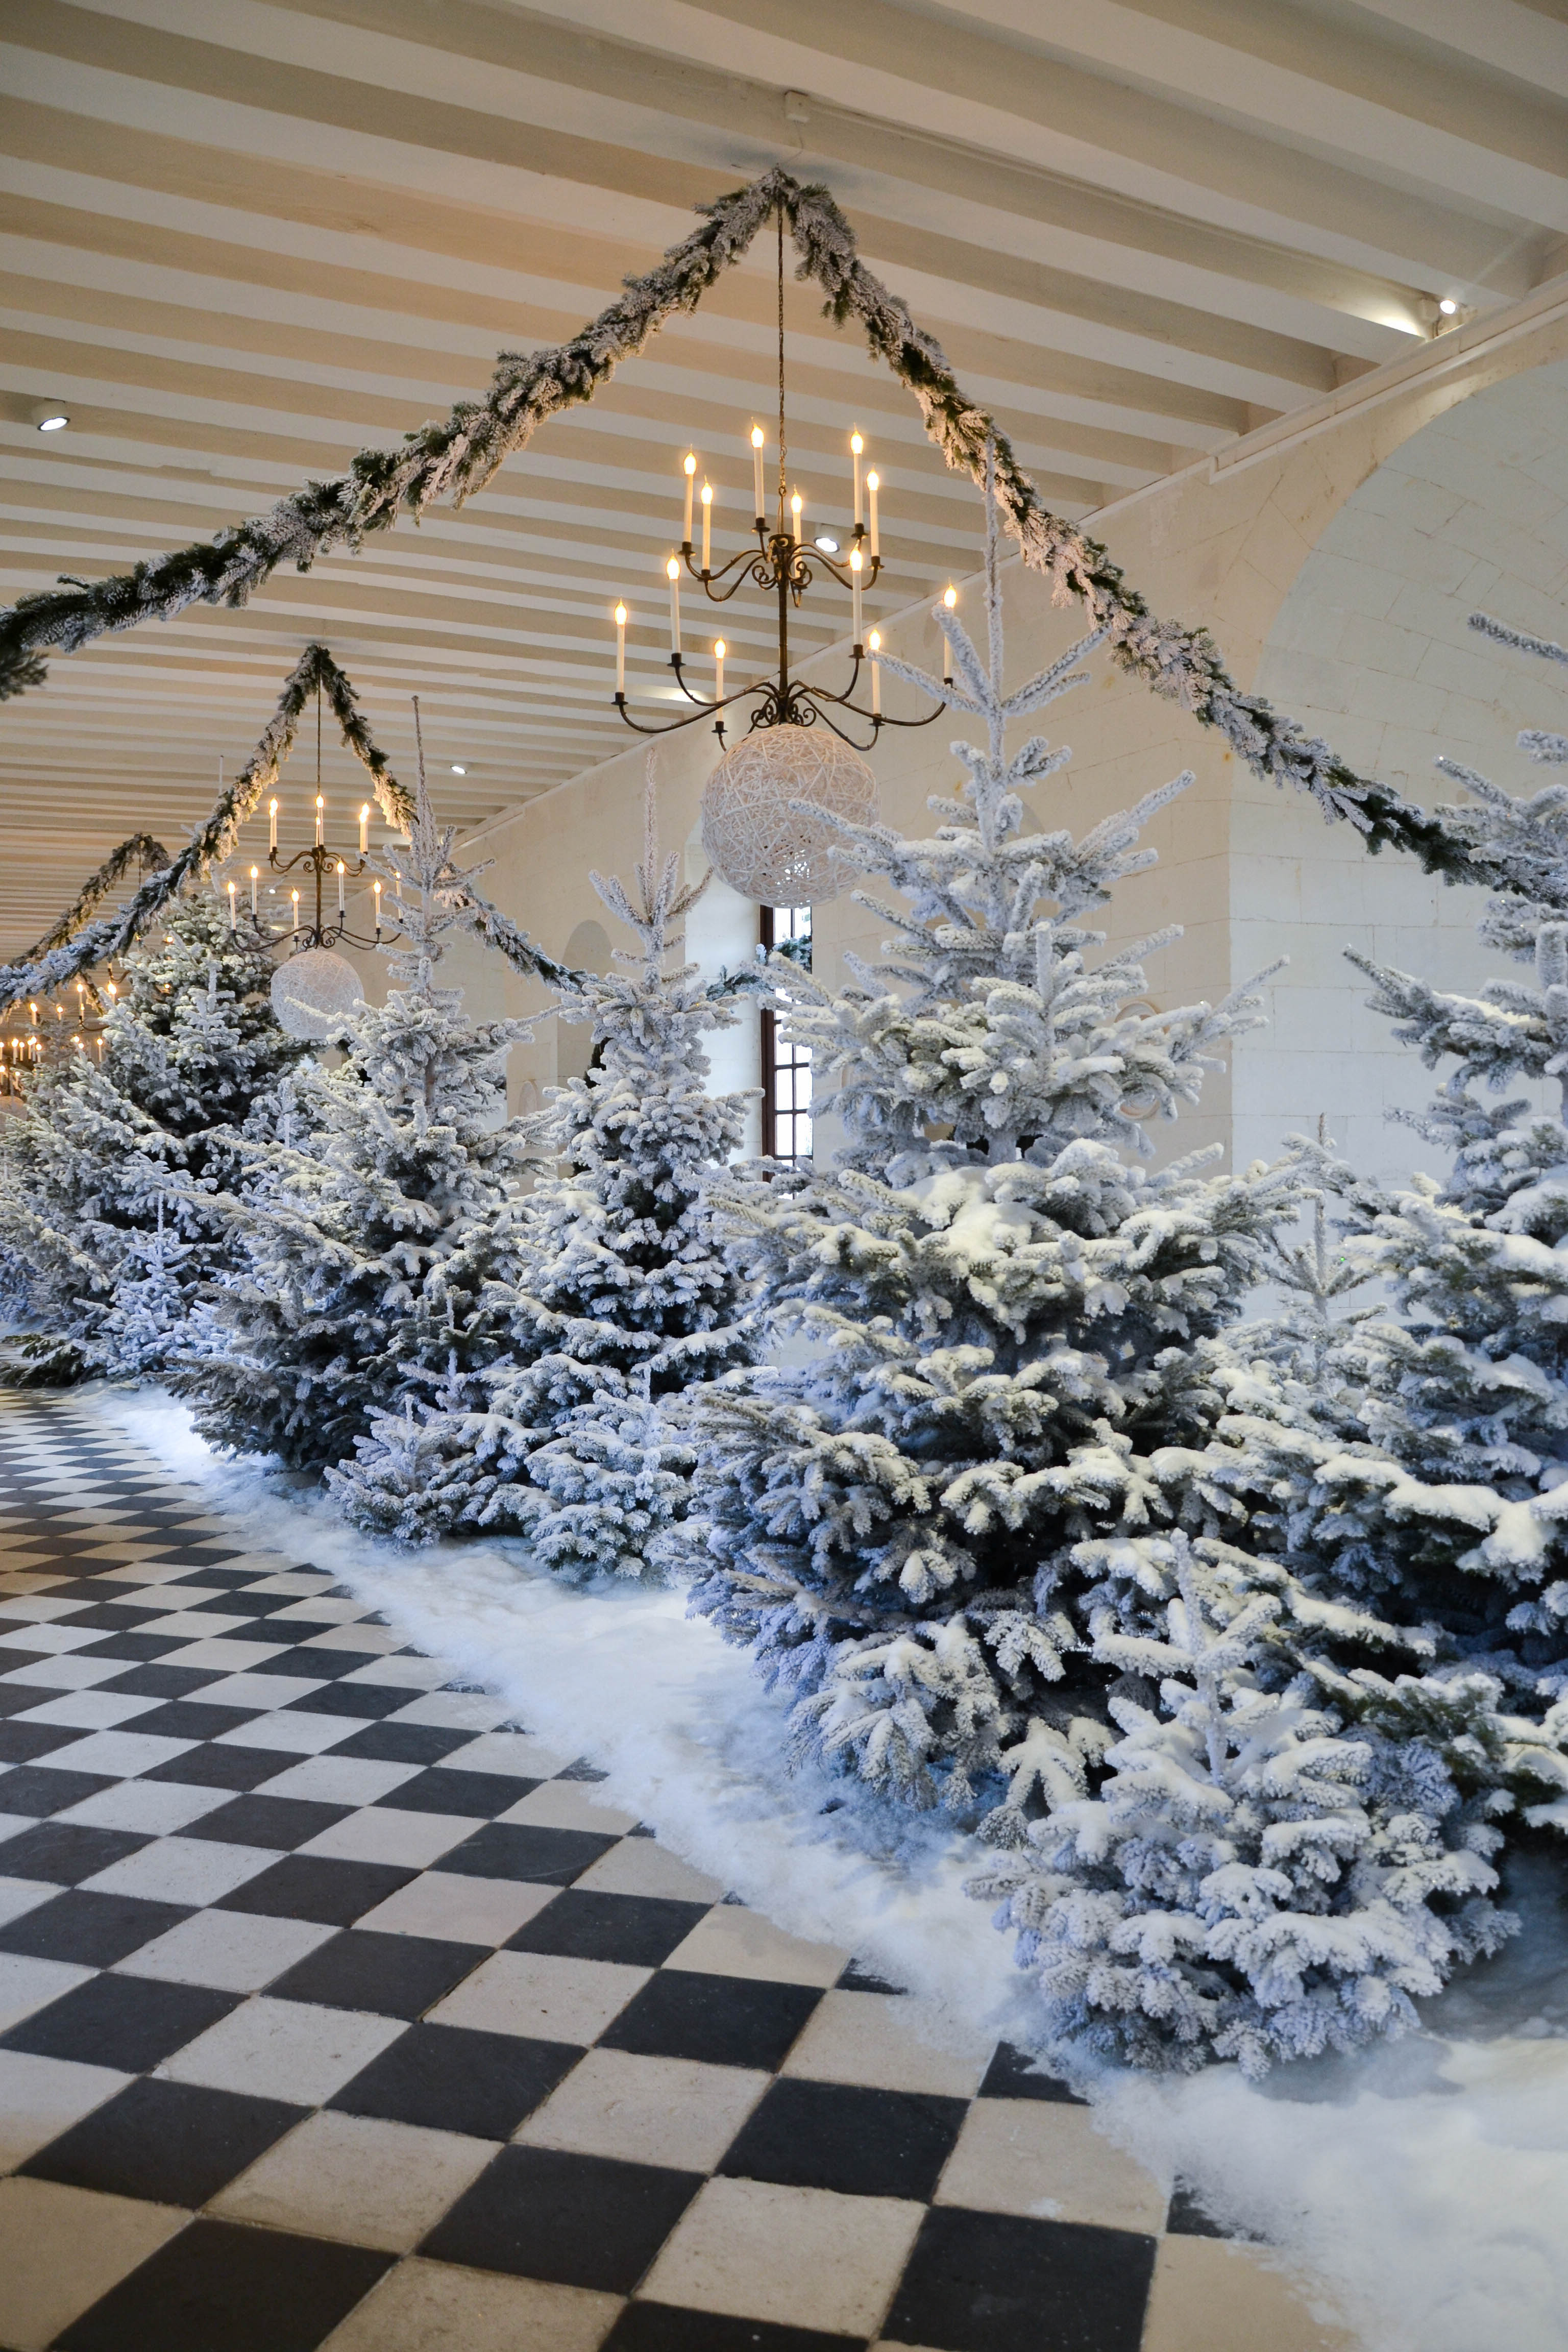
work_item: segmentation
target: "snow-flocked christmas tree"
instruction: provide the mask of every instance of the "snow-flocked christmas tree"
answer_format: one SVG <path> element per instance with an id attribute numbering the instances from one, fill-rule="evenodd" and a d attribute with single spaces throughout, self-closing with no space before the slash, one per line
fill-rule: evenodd
<path id="1" fill-rule="evenodd" d="M 305 1051 L 278 1025 L 268 992 L 272 971 L 268 941 L 248 915 L 235 916 L 205 889 L 174 901 L 160 929 L 131 951 L 118 992 L 106 983 L 101 1063 L 87 1049 L 43 1069 L 21 1119 L 8 1122 L 0 1166 L 0 1244 L 19 1269 L 28 1318 L 41 1328 L 15 1349 L 21 1376 L 57 1382 L 102 1372 L 124 1377 L 160 1370 L 199 1292 L 235 1263 L 231 1230 L 206 1196 L 233 1187 L 243 1165 L 237 1133 L 268 1118 L 276 1089 Z"/>
<path id="2" fill-rule="evenodd" d="M 616 877 L 590 877 L 602 903 L 637 936 L 636 950 L 616 950 L 616 971 L 579 974 L 558 1005 L 561 1017 L 592 1024 L 593 1066 L 557 1090 L 530 1129 L 530 1140 L 555 1164 L 525 1202 L 515 1233 L 519 1271 L 487 1290 L 487 1309 L 505 1325 L 506 1348 L 485 1375 L 483 1405 L 444 1397 L 436 1411 L 378 1423 L 355 1470 L 338 1482 L 352 1517 L 409 1536 L 460 1526 L 531 1534 L 536 1559 L 564 1577 L 643 1573 L 649 1544 L 684 1512 L 691 1452 L 658 1412 L 660 1400 L 743 1360 L 742 1291 L 714 1239 L 708 1194 L 711 1180 L 744 1139 L 745 1097 L 710 1095 L 705 1038 L 734 1018 L 727 991 L 680 962 L 682 922 L 707 883 L 683 884 L 678 854 L 659 856 L 652 758 L 645 792 L 645 847 L 631 892 Z"/>
<path id="3" fill-rule="evenodd" d="M 399 887 L 384 907 L 403 936 L 387 958 L 393 984 L 384 1005 L 358 1011 L 340 1068 L 310 1064 L 283 1087 L 274 1139 L 247 1149 L 247 1187 L 220 1203 L 242 1245 L 242 1264 L 195 1317 L 171 1383 L 194 1401 L 195 1427 L 211 1444 L 276 1455 L 292 1468 L 326 1468 L 350 1456 L 374 1418 L 434 1391 L 477 1400 L 479 1378 L 502 1347 L 500 1318 L 489 1302 L 489 1286 L 514 1271 L 510 1235 L 531 1157 L 521 1121 L 505 1119 L 504 1067 L 510 1047 L 531 1024 L 510 1020 L 476 1024 L 462 1011 L 462 992 L 437 984 L 444 938 L 469 919 L 451 852 L 455 835 L 436 825 L 422 772 L 408 842 L 382 853 L 381 868 Z"/>
<path id="4" fill-rule="evenodd" d="M 1141 958 L 1173 934 L 1109 952 L 1089 919 L 1153 854 L 1136 845 L 1142 825 L 1191 779 L 1182 778 L 1087 834 L 1026 830 L 1025 795 L 1068 757 L 1035 736 L 1009 753 L 1007 728 L 1076 684 L 1080 646 L 1009 695 L 1005 688 L 995 509 L 988 499 L 985 658 L 952 612 L 937 608 L 961 684 L 948 698 L 985 724 L 984 746 L 955 745 L 968 775 L 959 798 L 932 801 L 940 829 L 928 840 L 842 824 L 845 862 L 888 882 L 906 904 L 858 895 L 897 936 L 890 960 L 831 992 L 789 967 L 787 1021 L 837 1094 L 847 1139 L 835 1168 L 795 1184 L 734 1183 L 726 1207 L 736 1256 L 767 1303 L 771 1342 L 805 1339 L 810 1360 L 758 1366 L 696 1392 L 685 1414 L 700 1453 L 693 1512 L 672 1552 L 694 1580 L 693 1602 L 794 1698 L 799 1742 L 917 1801 L 965 1804 L 1002 1771 L 1030 1718 L 1102 1709 L 1107 1674 L 1088 1651 L 1089 1628 L 1104 1609 L 1137 1622 L 1174 1588 L 1157 1530 L 1204 1512 L 1191 1466 L 1224 1405 L 1205 1348 L 1237 1314 L 1275 1223 L 1294 1214 L 1295 1175 L 1210 1175 L 1206 1150 L 1152 1173 L 1121 1156 L 1150 1153 L 1143 1120 L 1194 1099 L 1215 1046 L 1255 1017 L 1250 996 L 1159 1012 L 1148 1008 Z M 939 696 L 938 684 L 889 661 L 884 667 Z"/>

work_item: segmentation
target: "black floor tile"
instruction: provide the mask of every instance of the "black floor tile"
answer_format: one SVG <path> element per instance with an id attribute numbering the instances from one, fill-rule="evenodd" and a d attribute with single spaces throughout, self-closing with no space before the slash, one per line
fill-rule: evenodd
<path id="1" fill-rule="evenodd" d="M 395 2255 L 200 2218 L 160 2250 L 55 2339 L 60 2352 L 312 2352 L 395 2262 Z"/>
<path id="2" fill-rule="evenodd" d="M 640 2301 L 627 2303 L 602 2346 L 601 2352 L 862 2352 L 866 2339 L 652 2303 Z"/>
<path id="3" fill-rule="evenodd" d="M 604 1769 L 595 1767 L 585 1758 L 580 1758 L 563 1769 L 555 1776 L 563 1780 L 598 1783 L 605 1781 L 609 1776 Z"/>
<path id="4" fill-rule="evenodd" d="M 222 1597 L 201 1601 L 195 1604 L 194 1613 L 220 1613 L 230 1611 L 240 1612 L 253 1619 L 267 1618 L 295 1605 L 299 1595 L 268 1593 L 240 1586 L 231 1586 Z"/>
<path id="5" fill-rule="evenodd" d="M 121 1895 L 113 1895 L 79 1887 L 68 1889 L 0 1928 L 0 1950 L 108 1969 L 191 1915 L 191 1907 Z"/>
<path id="6" fill-rule="evenodd" d="M 164 1705 L 136 1719 L 135 1729 L 158 1736 L 201 1741 L 210 1741 L 257 1718 L 263 1710 L 229 1707 L 176 1696 Z M 209 1674 L 205 1679 L 209 1683 L 215 1678 Z"/>
<path id="7" fill-rule="evenodd" d="M 115 1784 L 116 1776 L 79 1772 L 63 1765 L 55 1769 L 41 1763 L 34 1765 L 22 1765 L 0 1774 L 0 1811 L 45 1819 Z"/>
<path id="8" fill-rule="evenodd" d="M 0 2036 L 0 2046 L 138 2073 L 148 2072 L 236 2007 L 239 1997 L 208 1988 L 159 1982 L 129 1975 L 101 1974 L 84 1982 Z"/>
<path id="9" fill-rule="evenodd" d="M 88 1607 L 74 1613 L 68 1621 L 72 1631 L 91 1628 L 112 1633 L 132 1633 L 136 1631 L 141 1621 L 167 1614 L 163 1606 L 128 1598 L 123 1601 L 112 1601 L 100 1598 Z"/>
<path id="10" fill-rule="evenodd" d="M 141 1777 L 152 1781 L 171 1781 L 187 1785 L 247 1790 L 300 1761 L 298 1751 L 285 1751 L 245 1745 L 214 1744 L 200 1745 L 152 1769 Z"/>
<path id="11" fill-rule="evenodd" d="M 178 2206 L 197 2207 L 206 2202 L 310 2112 L 307 2108 L 221 2090 L 144 2078 L 132 2084 L 32 2157 L 23 2169 L 29 2175 L 93 2190 Z"/>
<path id="12" fill-rule="evenodd" d="M 902 1994 L 907 1989 L 882 1979 L 852 1958 L 847 1965 L 837 1981 L 837 1989 L 891 1995 Z"/>
<path id="13" fill-rule="evenodd" d="M 601 2037 L 601 2045 L 639 2054 L 662 2055 L 775 2072 L 822 1996 L 816 1988 L 666 1969 L 642 1989 Z"/>
<path id="14" fill-rule="evenodd" d="M 16 1764 L 26 1762 L 86 1736 L 79 1727 L 64 1727 L 53 1724 L 0 1720 L 0 1764 Z M 39 1706 L 52 1696 L 64 1695 L 32 1685 L 26 1688 L 25 1705 L 29 1708 Z"/>
<path id="15" fill-rule="evenodd" d="M 358 1808 L 300 1799 L 247 1792 L 190 1824 L 181 1834 L 189 1838 L 254 1845 L 289 1853 L 345 1818 Z"/>
<path id="16" fill-rule="evenodd" d="M 962 2126 L 969 2103 L 957 2098 L 789 2078 L 774 2081 L 739 2133 L 719 2168 L 724 2175 L 846 2193 L 929 2201 Z"/>
<path id="17" fill-rule="evenodd" d="M 284 1711 L 308 1711 L 374 1721 L 407 1705 L 412 1695 L 406 1687 L 395 1687 L 383 1684 L 343 1682 L 339 1681 L 299 1699 L 289 1701 Z"/>
<path id="18" fill-rule="evenodd" d="M 558 1956 L 596 1959 L 658 1969 L 711 1907 L 707 1904 L 567 1888 L 509 1939 L 509 1948 Z"/>
<path id="19" fill-rule="evenodd" d="M 440 1859 L 443 1872 L 568 1885 L 620 1840 L 615 1836 L 491 1822 Z M 519 1786 L 518 1799 L 527 1791 Z"/>
<path id="20" fill-rule="evenodd" d="M 61 1885 L 75 1885 L 150 1843 L 146 1834 L 56 1822 L 43 1822 L 5 1842 L 5 1874 L 40 1879 Z"/>
<path id="21" fill-rule="evenodd" d="M 401 1810 L 473 1817 L 488 1821 L 507 1811 L 541 1784 L 537 1780 L 466 1770 L 458 1766 L 430 1769 L 401 1785 L 378 1802 Z"/>
<path id="22" fill-rule="evenodd" d="M 126 1632 L 110 1635 L 98 1641 L 83 1644 L 77 1654 L 94 1658 L 121 1660 L 129 1664 L 153 1664 L 177 1654 L 186 1644 L 184 1636 Z"/>
<path id="23" fill-rule="evenodd" d="M 220 1678 L 220 1671 L 211 1667 L 191 1668 L 174 1663 L 157 1663 L 134 1666 L 98 1686 L 106 1690 L 172 1701 L 182 1700 Z M 230 1720 L 240 1719 L 237 1710 Z"/>
<path id="24" fill-rule="evenodd" d="M 981 2097 L 1031 2098 L 1066 2104 L 1089 2105 L 1066 2082 L 1037 2070 L 1027 2053 L 1005 2042 L 997 2047 L 978 2092 Z"/>
<path id="25" fill-rule="evenodd" d="M 320 1947 L 268 1988 L 272 1996 L 341 2009 L 369 2011 L 388 2016 L 416 2020 L 490 1956 L 490 1948 L 406 1935 L 350 1929 Z"/>
<path id="26" fill-rule="evenodd" d="M 161 1580 L 161 1585 L 176 1593 L 225 1591 L 230 1594 L 258 1580 L 255 1569 L 232 1570 L 209 1562 L 204 1569 L 190 1568 L 181 1576 Z M 159 1555 L 161 1564 L 176 1557 L 172 1551 L 163 1551 Z"/>
<path id="27" fill-rule="evenodd" d="M 504 2139 L 540 2105 L 583 2057 L 581 2047 L 450 2026 L 416 2023 L 328 2102 L 333 2109 L 482 2137 Z"/>
<path id="28" fill-rule="evenodd" d="M 477 1735 L 472 1732 L 409 1723 L 382 1722 L 373 1725 L 338 1744 L 331 1751 L 335 1756 L 413 1764 L 432 1764 L 471 1742 Z M 333 1696 L 365 1685 L 334 1685 Z M 402 1702 L 407 1703 L 408 1693 L 398 1694 Z"/>
<path id="29" fill-rule="evenodd" d="M 283 1916 L 346 1927 L 418 1874 L 414 1869 L 290 1853 L 227 1895 L 215 1907 L 261 1916 Z"/>
<path id="30" fill-rule="evenodd" d="M 1178 2180 L 1171 2197 L 1164 2226 L 1168 2234 L 1203 2236 L 1225 2240 L 1238 2238 L 1260 2243 L 1268 2242 L 1252 2232 L 1228 2229 L 1214 2219 L 1202 2203 L 1196 2192 Z"/>
<path id="31" fill-rule="evenodd" d="M 702 2175 L 541 2148 L 510 2146 L 502 2150 L 426 2240 L 419 2251 L 432 2258 L 624 2294 L 635 2287 L 702 2183 Z"/>
<path id="32" fill-rule="evenodd" d="M 1041 2352 L 1045 2343 L 1052 2352 L 1139 2352 L 1156 2247 L 1152 2237 L 1104 2228 L 932 2207 L 926 2214 L 883 2330 L 886 2336 L 933 2347 L 935 2352 Z"/>
<path id="33" fill-rule="evenodd" d="M 326 1681 L 337 1680 L 367 1665 L 376 1664 L 376 1654 L 328 1648 L 319 1650 L 294 1645 L 246 1668 L 247 1672 L 277 1675 L 286 1678 L 311 1678 Z M 308 1635 L 331 1630 L 325 1624 L 315 1626 L 300 1624 L 296 1629 L 301 1645 Z"/>

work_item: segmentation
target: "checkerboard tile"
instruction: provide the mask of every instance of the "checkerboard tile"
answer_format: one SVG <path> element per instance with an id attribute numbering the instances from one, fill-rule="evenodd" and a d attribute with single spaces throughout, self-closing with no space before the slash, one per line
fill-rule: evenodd
<path id="1" fill-rule="evenodd" d="M 465 2352 L 1331 2352 L 1335 2345 L 1258 2248 L 1227 2242 L 1185 2191 L 1173 2198 L 1094 2130 L 1084 2104 L 1012 2050 L 932 2035 L 909 1996 L 741 1906 L 598 1797 L 591 1767 L 549 1751 L 488 1694 L 459 1687 L 317 1567 L 259 1551 L 79 1403 L 0 1397 L 0 2345 L 8 2352 L 430 2352 L 461 2344 Z"/>

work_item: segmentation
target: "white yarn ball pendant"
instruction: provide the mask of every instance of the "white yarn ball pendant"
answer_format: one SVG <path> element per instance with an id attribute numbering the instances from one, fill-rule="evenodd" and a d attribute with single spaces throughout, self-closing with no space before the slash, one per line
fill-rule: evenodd
<path id="1" fill-rule="evenodd" d="M 337 1037 L 352 1025 L 354 1013 L 363 996 L 363 983 L 352 963 L 330 950 L 316 947 L 292 955 L 274 971 L 270 987 L 271 1003 L 279 1024 L 289 1034 L 300 1039 L 321 1041 Z"/>
<path id="2" fill-rule="evenodd" d="M 842 837 L 835 827 L 791 806 L 803 801 L 857 823 L 870 823 L 878 814 L 875 777 L 864 759 L 826 727 L 783 724 L 750 732 L 720 761 L 708 781 L 701 803 L 701 841 L 711 865 L 743 897 L 773 907 L 812 904 L 835 898 L 840 886 L 841 868 L 828 853 Z"/>

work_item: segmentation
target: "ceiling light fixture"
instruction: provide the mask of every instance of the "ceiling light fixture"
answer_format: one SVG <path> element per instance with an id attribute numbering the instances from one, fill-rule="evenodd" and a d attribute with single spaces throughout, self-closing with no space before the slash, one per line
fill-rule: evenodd
<path id="1" fill-rule="evenodd" d="M 468 770 L 464 764 L 453 763 L 451 767 L 451 772 L 454 775 L 460 776 L 466 775 Z"/>
<path id="2" fill-rule="evenodd" d="M 823 532 L 816 535 L 814 543 L 820 551 L 832 555 L 839 552 L 840 541 L 829 532 Z"/>
<path id="3" fill-rule="evenodd" d="M 55 432 L 65 428 L 69 423 L 69 415 L 63 404 L 57 400 L 46 400 L 35 404 L 30 411 L 30 420 L 39 432 Z"/>
<path id="4" fill-rule="evenodd" d="M 1454 298 L 1441 298 L 1437 305 L 1440 314 L 1446 317 L 1452 317 L 1457 315 L 1459 306 Z"/>

